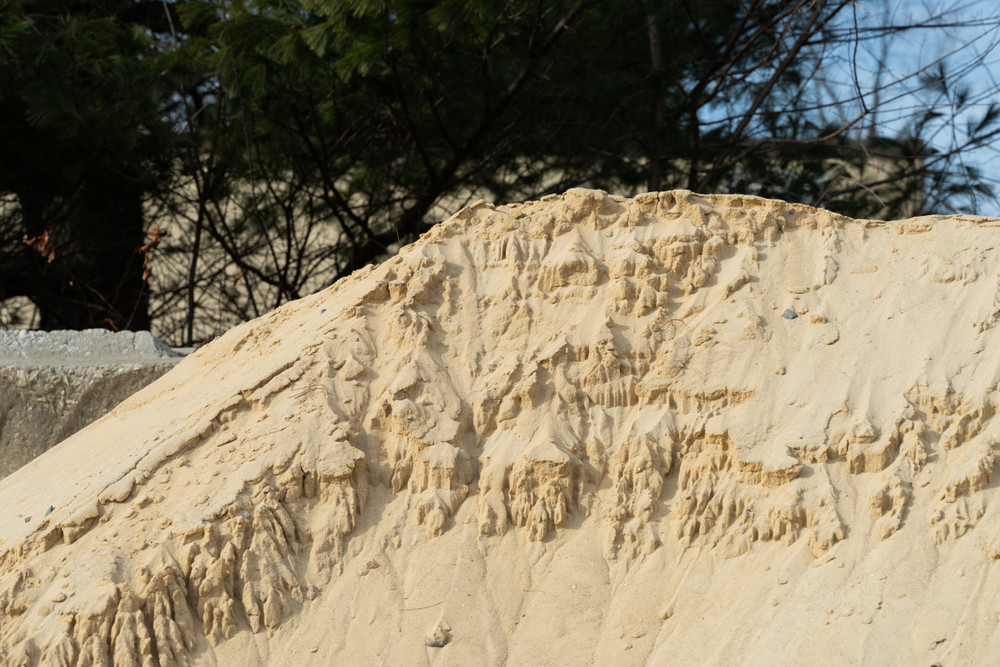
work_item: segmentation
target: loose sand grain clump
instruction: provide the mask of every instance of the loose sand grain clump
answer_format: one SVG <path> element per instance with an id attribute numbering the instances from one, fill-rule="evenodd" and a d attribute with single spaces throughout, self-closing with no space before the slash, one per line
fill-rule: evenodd
<path id="1" fill-rule="evenodd" d="M 1000 419 L 1000 232 L 997 220 L 959 216 L 894 222 L 856 221 L 806 207 L 743 196 L 698 196 L 682 190 L 624 199 L 597 191 L 573 190 L 534 203 L 467 207 L 391 260 L 227 333 L 98 422 L 0 483 L 0 661 L 4 664 L 501 664 L 985 661 L 1000 654 L 1000 515 L 992 476 Z"/>

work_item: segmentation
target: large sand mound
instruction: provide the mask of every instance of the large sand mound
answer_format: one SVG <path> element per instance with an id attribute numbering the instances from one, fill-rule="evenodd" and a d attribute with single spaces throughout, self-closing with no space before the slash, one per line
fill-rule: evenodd
<path id="1" fill-rule="evenodd" d="M 891 222 L 853 221 L 819 210 L 749 197 L 659 193 L 628 200 L 593 191 L 576 190 L 523 205 L 468 207 L 387 262 L 229 332 L 103 418 L 0 483 L 0 661 L 4 664 L 417 664 L 604 664 L 985 662 L 1000 655 L 1000 505 L 992 478 L 1000 418 L 1000 220 L 960 216 Z"/>

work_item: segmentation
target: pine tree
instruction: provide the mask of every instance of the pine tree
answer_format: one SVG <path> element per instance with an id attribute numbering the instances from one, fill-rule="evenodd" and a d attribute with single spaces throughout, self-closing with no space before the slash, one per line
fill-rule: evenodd
<path id="1" fill-rule="evenodd" d="M 21 2 L 6 0 L 0 6 L 0 142 L 6 155 L 0 163 L 0 191 L 9 193 L 8 205 L 1 213 L 0 300 L 17 295 L 29 296 L 39 309 L 42 328 L 149 328 L 142 257 L 135 250 L 144 243 L 143 196 L 162 184 L 170 167 L 164 148 L 169 131 L 161 112 L 165 94 L 159 82 L 160 55 L 154 26 L 136 22 L 145 6 L 130 0 L 87 2 L 43 0 Z M 37 243 L 26 242 L 44 236 L 52 246 L 43 253 Z M 159 22 L 164 18 L 162 3 L 146 3 L 159 8 Z"/>

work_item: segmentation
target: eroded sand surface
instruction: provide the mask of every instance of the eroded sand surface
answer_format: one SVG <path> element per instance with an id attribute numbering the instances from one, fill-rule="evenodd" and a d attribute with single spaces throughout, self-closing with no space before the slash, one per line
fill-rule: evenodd
<path id="1" fill-rule="evenodd" d="M 991 662 L 1000 653 L 1000 505 L 992 478 L 1000 421 L 1000 220 L 960 216 L 892 222 L 853 221 L 819 210 L 749 197 L 659 193 L 628 200 L 593 191 L 575 190 L 523 205 L 468 207 L 387 262 L 227 333 L 99 421 L 0 483 L 0 661 L 4 664 L 511 664 L 913 664 Z"/>

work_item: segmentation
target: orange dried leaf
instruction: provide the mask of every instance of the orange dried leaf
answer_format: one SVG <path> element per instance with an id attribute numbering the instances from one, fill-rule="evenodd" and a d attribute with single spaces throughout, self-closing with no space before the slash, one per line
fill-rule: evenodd
<path id="1" fill-rule="evenodd" d="M 34 248 L 50 263 L 55 260 L 55 248 L 50 238 L 49 232 L 46 230 L 40 234 L 29 238 L 27 234 L 23 235 L 22 242 Z"/>

